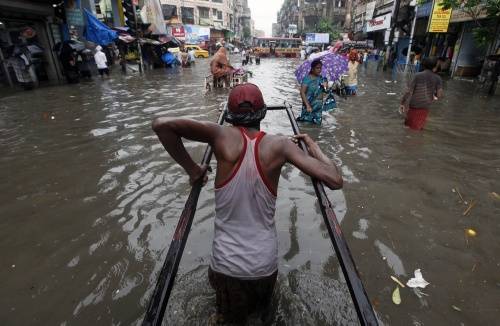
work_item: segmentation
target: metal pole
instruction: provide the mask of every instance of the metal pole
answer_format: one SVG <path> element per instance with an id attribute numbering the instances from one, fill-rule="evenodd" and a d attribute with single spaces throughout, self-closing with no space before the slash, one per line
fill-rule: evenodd
<path id="1" fill-rule="evenodd" d="M 132 4 L 134 16 L 134 20 L 136 32 L 137 40 L 136 38 L 138 48 L 139 64 L 139 71 L 141 75 L 143 72 L 143 62 L 141 46 L 140 41 L 140 37 L 142 33 L 143 32 L 140 32 L 138 28 L 137 17 L 135 1 L 133 0 L 132 0 Z"/>
<path id="2" fill-rule="evenodd" d="M 407 54 L 406 63 L 404 71 L 406 73 L 410 58 L 410 55 L 412 48 L 414 33 L 416 22 L 418 10 L 418 4 L 416 4 L 415 7 L 415 12 L 411 30 L 409 42 L 408 50 Z"/>
<path id="3" fill-rule="evenodd" d="M 333 207 L 329 200 L 324 188 L 323 183 L 311 177 L 313 185 L 324 220 L 327 229 L 347 284 L 359 321 L 361 326 L 379 326 L 377 319 L 367 295 L 348 246 L 336 217 Z M 284 105 L 295 135 L 299 134 L 300 130 L 290 106 Z M 307 147 L 302 140 L 298 142 L 300 147 L 305 153 L 308 153 Z"/>
<path id="4" fill-rule="evenodd" d="M 386 49 L 386 55 L 387 61 L 390 60 L 390 58 L 392 54 L 390 50 L 392 45 L 395 30 L 399 11 L 400 4 L 400 0 L 394 0 L 393 4 L 391 20 L 391 26 L 388 43 Z M 386 63 L 385 68 L 387 67 L 387 62 Z"/>

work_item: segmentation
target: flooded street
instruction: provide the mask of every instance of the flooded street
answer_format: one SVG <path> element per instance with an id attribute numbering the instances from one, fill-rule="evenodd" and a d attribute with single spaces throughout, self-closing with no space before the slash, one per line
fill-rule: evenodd
<path id="1" fill-rule="evenodd" d="M 194 68 L 148 71 L 145 76 L 115 74 L 108 80 L 44 88 L 0 98 L 0 245 L 1 251 L 0 286 L 0 321 L 2 325 L 139 325 L 189 191 L 188 176 L 165 152 L 150 127 L 152 119 L 161 115 L 215 121 L 228 90 L 205 93 L 203 76 L 208 75 L 208 60 L 199 60 Z M 343 190 L 328 192 L 373 306 L 384 325 L 496 325 L 500 314 L 500 201 L 489 193 L 500 193 L 500 97 L 487 98 L 474 90 L 474 84 L 463 81 L 449 81 L 444 84 L 445 98 L 432 109 L 425 132 L 413 132 L 403 127 L 397 110 L 403 83 L 385 83 L 385 76 L 370 66 L 367 71 L 361 68 L 359 96 L 338 100 L 338 109 L 324 116 L 322 127 L 302 126 L 341 167 L 345 181 Z M 273 305 L 275 325 L 357 325 L 357 318 L 309 179 L 293 167 L 285 167 L 279 184 L 276 219 L 279 237 L 279 279 Z M 206 272 L 211 250 L 214 210 L 213 173 L 202 193 L 165 319 L 169 325 L 204 325 L 215 308 L 215 294 L 209 286 Z M 297 115 L 300 106 L 298 90 L 293 74 L 297 60 L 267 59 L 259 66 L 248 66 L 255 76 L 248 80 L 260 86 L 268 105 L 291 102 Z M 420 299 L 410 288 L 400 289 L 402 304 L 396 306 L 390 298 L 396 285 L 390 278 L 391 274 L 405 283 L 419 267 L 429 284 Z M 272 112 L 264 119 L 263 130 L 272 133 L 292 134 L 285 112 Z M 186 147 L 200 162 L 205 146 L 191 142 Z M 477 232 L 477 237 L 465 236 L 469 227 Z"/>

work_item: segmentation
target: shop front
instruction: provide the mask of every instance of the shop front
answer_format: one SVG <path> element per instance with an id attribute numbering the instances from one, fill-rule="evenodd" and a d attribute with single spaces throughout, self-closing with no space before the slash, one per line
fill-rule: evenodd
<path id="1" fill-rule="evenodd" d="M 368 35 L 368 39 L 372 40 L 375 48 L 382 49 L 385 45 L 385 36 L 386 32 L 390 29 L 391 24 L 391 20 L 392 14 L 391 13 L 387 13 L 380 16 L 374 17 L 370 20 L 368 20 L 365 26 L 366 32 Z"/>
<path id="2" fill-rule="evenodd" d="M 0 2 L 0 59 L 1 63 L 0 72 L 0 87 L 15 87 L 20 85 L 29 88 L 34 87 L 41 83 L 47 83 L 58 82 L 63 78 L 58 65 L 57 53 L 54 49 L 55 44 L 61 41 L 61 29 L 54 16 L 54 9 L 50 3 L 35 1 L 10 1 L 8 2 Z"/>

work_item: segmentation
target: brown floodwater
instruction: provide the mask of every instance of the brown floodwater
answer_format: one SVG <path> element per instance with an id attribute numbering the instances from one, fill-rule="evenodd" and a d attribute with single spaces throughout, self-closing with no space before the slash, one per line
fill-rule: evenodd
<path id="1" fill-rule="evenodd" d="M 222 90 L 205 94 L 203 83 L 208 61 L 200 60 L 194 68 L 148 71 L 144 76 L 115 74 L 108 80 L 50 87 L 10 95 L 0 99 L 0 262 L 0 325 L 139 325 L 189 190 L 187 177 L 165 152 L 150 128 L 152 119 L 161 115 L 215 121 L 228 91 Z M 487 98 L 468 81 L 444 81 L 446 97 L 433 108 L 425 132 L 413 132 L 404 128 L 397 110 L 403 82 L 385 83 L 386 75 L 370 66 L 360 71 L 358 96 L 338 100 L 339 109 L 325 115 L 322 127 L 302 126 L 341 167 L 345 178 L 344 190 L 328 192 L 373 305 L 383 325 L 496 325 L 500 314 L 500 200 L 490 193 L 500 193 L 500 97 Z M 357 325 L 357 319 L 317 203 L 310 180 L 296 169 L 286 166 L 279 185 L 276 218 L 279 237 L 279 279 L 273 304 L 274 325 Z M 198 209 L 165 318 L 169 325 L 203 325 L 214 310 L 214 294 L 208 284 L 206 273 L 211 248 L 214 208 L 213 175 L 199 198 Z M 268 104 L 281 104 L 285 99 L 299 111 L 298 91 L 293 74 L 296 60 L 267 59 L 259 66 L 249 66 L 255 76 L 250 80 L 260 86 Z M 409 288 L 400 289 L 402 303 L 396 306 L 390 298 L 396 285 L 391 275 L 405 283 L 418 268 L 429 283 L 420 298 Z M 262 129 L 271 133 L 292 134 L 285 112 L 269 112 Z M 190 142 L 185 147 L 200 161 L 205 146 Z M 476 230 L 476 237 L 465 236 L 468 228 Z M 474 206 L 464 215 L 471 202 Z"/>

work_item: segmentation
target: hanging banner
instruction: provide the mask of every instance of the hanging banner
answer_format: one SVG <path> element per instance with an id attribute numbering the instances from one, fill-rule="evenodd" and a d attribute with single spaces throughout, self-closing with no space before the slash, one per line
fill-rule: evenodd
<path id="1" fill-rule="evenodd" d="M 159 0 L 145 0 L 144 5 L 141 10 L 141 14 L 142 22 L 152 24 L 147 28 L 152 34 L 157 35 L 166 35 L 167 32 L 164 20 L 161 6 Z"/>
<path id="2" fill-rule="evenodd" d="M 432 9 L 431 18 L 429 21 L 428 32 L 433 33 L 446 33 L 448 29 L 449 24 L 452 13 L 452 9 L 443 9 L 442 7 L 443 5 L 442 0 L 434 0 L 434 4 Z"/>
<path id="3" fill-rule="evenodd" d="M 80 0 L 64 0 L 65 12 L 68 26 L 84 26 L 84 18 L 83 13 L 81 9 L 81 4 Z"/>

